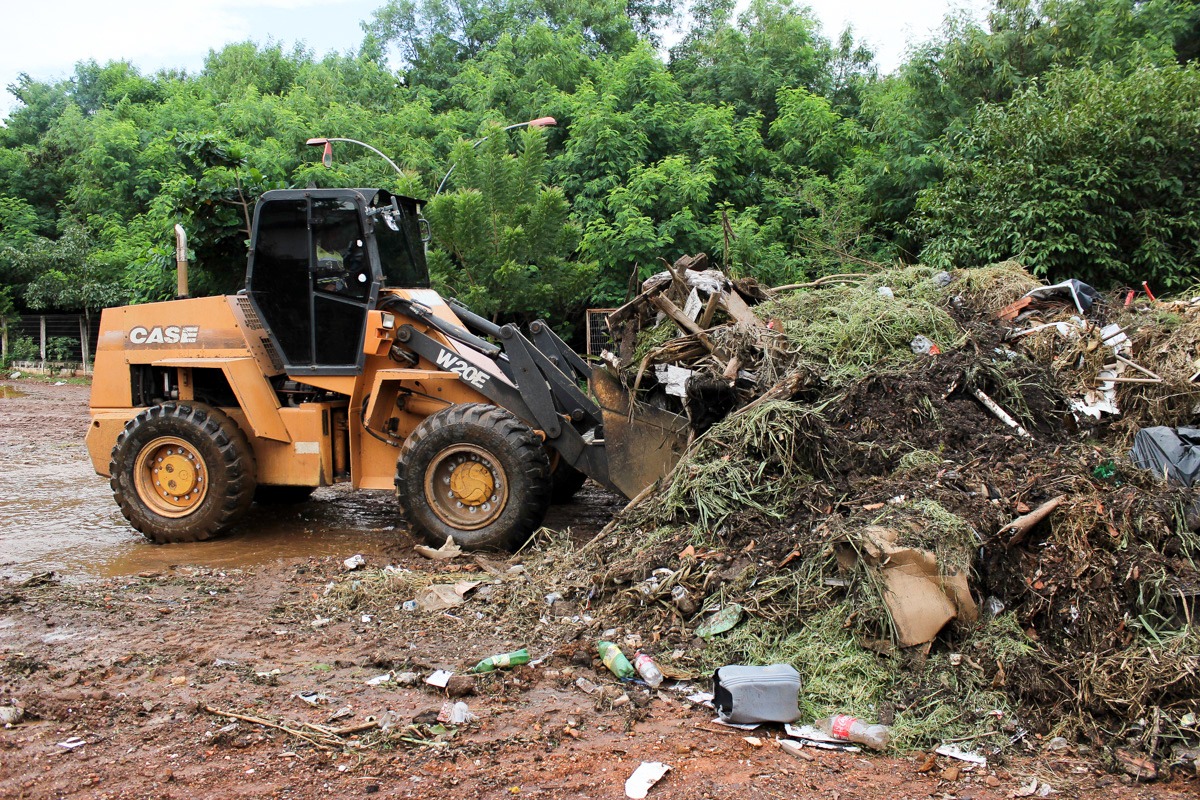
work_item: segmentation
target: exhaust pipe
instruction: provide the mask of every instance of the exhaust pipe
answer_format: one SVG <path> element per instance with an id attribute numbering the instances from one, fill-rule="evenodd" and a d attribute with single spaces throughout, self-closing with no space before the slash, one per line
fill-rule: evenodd
<path id="1" fill-rule="evenodd" d="M 188 278 L 187 243 L 187 237 L 182 225 L 176 224 L 174 228 L 176 240 L 177 286 L 177 299 L 185 299 L 189 297 Z"/>

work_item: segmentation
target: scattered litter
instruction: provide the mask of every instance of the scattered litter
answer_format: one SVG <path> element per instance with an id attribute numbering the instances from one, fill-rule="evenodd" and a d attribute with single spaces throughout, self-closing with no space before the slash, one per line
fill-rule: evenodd
<path id="1" fill-rule="evenodd" d="M 307 705 L 315 707 L 320 705 L 321 703 L 328 702 L 329 698 L 326 694 L 313 691 L 296 693 L 293 696 Z"/>
<path id="2" fill-rule="evenodd" d="M 426 684 L 434 686 L 438 688 L 445 688 L 454 673 L 448 670 L 440 669 L 430 674 L 425 680 Z"/>
<path id="3" fill-rule="evenodd" d="M 314 628 L 318 628 L 333 622 L 332 618 L 318 617 L 311 622 L 311 626 Z"/>
<path id="4" fill-rule="evenodd" d="M 485 673 L 500 669 L 505 669 L 529 663 L 530 657 L 527 648 L 521 649 L 507 653 L 491 656 L 480 661 L 475 666 L 468 670 L 469 673 Z"/>
<path id="5" fill-rule="evenodd" d="M 575 681 L 575 685 L 581 690 L 590 695 L 596 693 L 600 687 L 584 677 L 580 677 Z"/>
<path id="6" fill-rule="evenodd" d="M 269 679 L 274 678 L 282 674 L 282 671 L 278 668 L 274 668 L 268 671 L 259 671 L 255 673 L 255 677 L 262 679 Z"/>
<path id="7" fill-rule="evenodd" d="M 1185 427 L 1173 428 L 1159 426 L 1139 430 L 1135 436 L 1130 456 L 1134 466 L 1151 471 L 1179 485 L 1189 487 L 1195 485 L 1200 478 L 1200 428 Z"/>
<path id="8" fill-rule="evenodd" d="M 919 355 L 937 355 L 941 353 L 940 348 L 928 338 L 922 335 L 918 335 L 911 341 L 910 346 L 913 353 Z"/>
<path id="9" fill-rule="evenodd" d="M 218 667 L 229 666 L 234 667 L 238 666 L 238 662 L 231 660 L 218 658 L 214 660 L 213 665 L 214 667 Z"/>
<path id="10" fill-rule="evenodd" d="M 798 672 L 789 663 L 765 666 L 730 665 L 717 669 L 714 675 L 714 705 L 721 719 L 731 723 L 792 722 L 799 718 L 798 701 L 800 678 Z"/>
<path id="11" fill-rule="evenodd" d="M 733 603 L 726 606 L 712 615 L 696 629 L 696 635 L 705 639 L 728 631 L 734 627 L 741 621 L 743 614 L 743 607 L 739 604 Z"/>
<path id="12" fill-rule="evenodd" d="M 86 744 L 86 740 L 78 736 L 74 736 L 56 744 L 57 746 L 69 750 L 73 750 L 83 746 Z"/>
<path id="13" fill-rule="evenodd" d="M 636 800 L 646 797 L 650 789 L 664 777 L 671 767 L 660 762 L 642 762 L 625 782 L 625 791 L 626 797 Z"/>
<path id="14" fill-rule="evenodd" d="M 357 554 L 346 559 L 343 563 L 347 571 L 353 571 L 365 566 L 366 562 L 365 558 L 361 554 Z"/>
<path id="15" fill-rule="evenodd" d="M 868 723 L 849 715 L 837 714 L 815 721 L 814 726 L 822 732 L 839 740 L 864 744 L 875 750 L 884 750 L 890 742 L 891 732 L 888 726 L 876 723 Z"/>
<path id="16" fill-rule="evenodd" d="M 713 723 L 726 727 L 744 731 L 755 731 L 760 725 L 760 723 L 741 723 L 731 722 L 720 717 L 717 717 L 712 720 Z"/>
<path id="17" fill-rule="evenodd" d="M 468 705 L 464 702 L 459 701 L 455 703 L 448 702 L 444 703 L 437 717 L 438 721 L 445 724 L 462 725 L 467 724 L 476 719 L 476 717 L 469 709 Z"/>
<path id="18" fill-rule="evenodd" d="M 743 737 L 743 738 L 749 745 L 756 748 L 760 748 L 763 746 L 763 742 L 760 738 L 751 736 Z"/>
<path id="19" fill-rule="evenodd" d="M 686 699 L 694 704 L 704 706 L 710 708 L 714 708 L 713 704 L 714 694 L 710 692 L 696 692 L 687 696 Z"/>
<path id="20" fill-rule="evenodd" d="M 638 651 L 635 655 L 633 664 L 637 672 L 650 688 L 656 688 L 661 685 L 664 679 L 664 675 L 657 665 L 649 655 Z"/>
<path id="21" fill-rule="evenodd" d="M 353 711 L 351 706 L 343 706 L 335 711 L 327 720 L 327 724 L 331 724 L 338 720 L 353 716 Z"/>
<path id="22" fill-rule="evenodd" d="M 390 672 L 372 678 L 367 680 L 366 684 L 370 686 L 377 686 L 391 682 L 394 677 L 394 673 Z"/>
<path id="23" fill-rule="evenodd" d="M 825 733 L 813 725 L 797 726 L 785 723 L 784 730 L 790 736 L 803 741 L 807 745 L 816 747 L 820 749 L 837 750 L 849 752 L 862 752 L 860 748 L 851 743 Z"/>
<path id="24" fill-rule="evenodd" d="M 605 665 L 615 676 L 621 679 L 632 678 L 636 674 L 634 668 L 617 644 L 606 641 L 599 641 L 597 645 L 598 654 Z"/>
<path id="25" fill-rule="evenodd" d="M 433 548 L 426 545 L 416 545 L 414 548 L 419 554 L 427 558 L 437 560 L 446 560 L 455 558 L 462 555 L 464 552 L 460 546 L 455 543 L 453 536 L 448 536 L 445 542 L 438 548 Z"/>
<path id="26" fill-rule="evenodd" d="M 937 748 L 934 752 L 940 755 L 975 764 L 986 767 L 988 762 L 986 757 L 976 753 L 969 751 L 963 749 L 954 744 L 943 744 Z"/>
<path id="27" fill-rule="evenodd" d="M 950 565 L 941 565 L 934 554 L 926 550 L 896 545 L 900 535 L 896 530 L 874 525 L 865 528 L 859 548 L 841 544 L 837 551 L 839 562 L 849 568 L 861 557 L 868 565 L 878 570 L 886 589 L 883 596 L 900 645 L 906 647 L 930 642 L 949 621 L 956 618 L 971 622 L 978 618 L 978 609 L 971 595 L 965 572 Z"/>
<path id="28" fill-rule="evenodd" d="M 423 611 L 441 611 L 464 604 L 467 594 L 481 584 L 481 581 L 460 581 L 454 584 L 432 584 L 416 596 L 415 602 Z"/>

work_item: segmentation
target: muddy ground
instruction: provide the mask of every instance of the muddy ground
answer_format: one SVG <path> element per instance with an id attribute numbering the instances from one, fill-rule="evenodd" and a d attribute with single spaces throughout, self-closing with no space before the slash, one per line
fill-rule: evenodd
<path id="1" fill-rule="evenodd" d="M 149 546 L 120 520 L 103 481 L 91 472 L 82 442 L 87 423 L 87 386 L 0 382 L 0 703 L 25 707 L 25 720 L 0 730 L 0 797 L 9 798 L 442 797 L 623 798 L 623 783 L 641 761 L 665 761 L 673 770 L 649 793 L 651 798 L 997 798 L 1024 796 L 1033 786 L 1069 797 L 1194 798 L 1195 780 L 1139 785 L 1106 770 L 1095 753 L 1067 749 L 975 767 L 922 753 L 857 754 L 806 750 L 809 759 L 788 756 L 775 745 L 776 725 L 754 731 L 761 747 L 711 723 L 712 712 L 689 704 L 680 693 L 618 684 L 588 656 L 599 626 L 581 609 L 548 610 L 527 630 L 505 624 L 478 594 L 447 613 L 405 611 L 399 602 L 364 609 L 331 602 L 350 581 L 341 560 L 362 552 L 370 569 L 390 566 L 422 573 L 528 583 L 530 603 L 538 603 L 537 576 L 513 569 L 523 558 L 434 562 L 419 557 L 389 497 L 326 489 L 295 509 L 256 509 L 235 534 L 219 542 L 169 547 Z M 540 664 L 476 679 L 464 700 L 477 719 L 463 727 L 434 728 L 447 693 L 430 685 L 367 684 L 382 674 L 446 668 L 460 673 L 484 656 L 527 646 Z M 549 523 L 586 539 L 621 506 L 621 500 L 589 485 L 574 504 L 555 509 Z M 305 724 L 347 730 L 333 746 Z M 368 724 L 390 712 L 397 723 L 387 734 Z M 582 677 L 604 690 L 590 695 L 574 684 Z M 309 691 L 322 696 L 313 707 L 297 697 Z M 29 578 L 53 569 L 53 579 Z"/>

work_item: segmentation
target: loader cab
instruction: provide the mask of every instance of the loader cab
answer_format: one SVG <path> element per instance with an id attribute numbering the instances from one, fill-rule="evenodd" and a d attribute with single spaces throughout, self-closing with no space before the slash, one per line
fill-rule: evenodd
<path id="1" fill-rule="evenodd" d="M 364 360 L 363 345 L 368 311 L 375 307 L 382 287 L 429 287 L 417 200 L 374 189 L 313 189 L 266 191 L 255 207 L 245 292 L 266 328 L 287 372 L 296 375 L 351 375 L 361 372 Z"/>

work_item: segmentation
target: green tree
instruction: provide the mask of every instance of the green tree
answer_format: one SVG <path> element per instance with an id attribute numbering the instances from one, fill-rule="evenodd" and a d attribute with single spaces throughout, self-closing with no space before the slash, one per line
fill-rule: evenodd
<path id="1" fill-rule="evenodd" d="M 541 315 L 560 320 L 586 300 L 595 265 L 573 259 L 579 239 L 579 229 L 569 221 L 570 207 L 561 189 L 545 185 L 547 174 L 545 139 L 541 132 L 528 129 L 518 134 L 519 147 L 515 156 L 509 154 L 507 135 L 493 128 L 478 146 L 463 141 L 454 152 L 453 191 L 433 198 L 426 207 L 437 248 L 430 253 L 431 274 L 438 286 L 479 313 L 500 320 L 529 320 Z"/>
<path id="2" fill-rule="evenodd" d="M 1064 70 L 1051 73 L 1043 85 L 1033 84 L 1017 93 L 1009 104 L 982 106 L 967 134 L 949 152 L 944 181 L 920 194 L 916 224 L 928 241 L 921 260 L 939 266 L 966 266 L 1016 257 L 1051 280 L 1073 277 L 1103 286 L 1123 282 L 1134 286 L 1145 280 L 1163 288 L 1179 288 L 1200 279 L 1200 195 L 1196 184 L 1200 163 L 1200 67 L 1145 67 L 1121 78 L 1114 71 Z"/>

